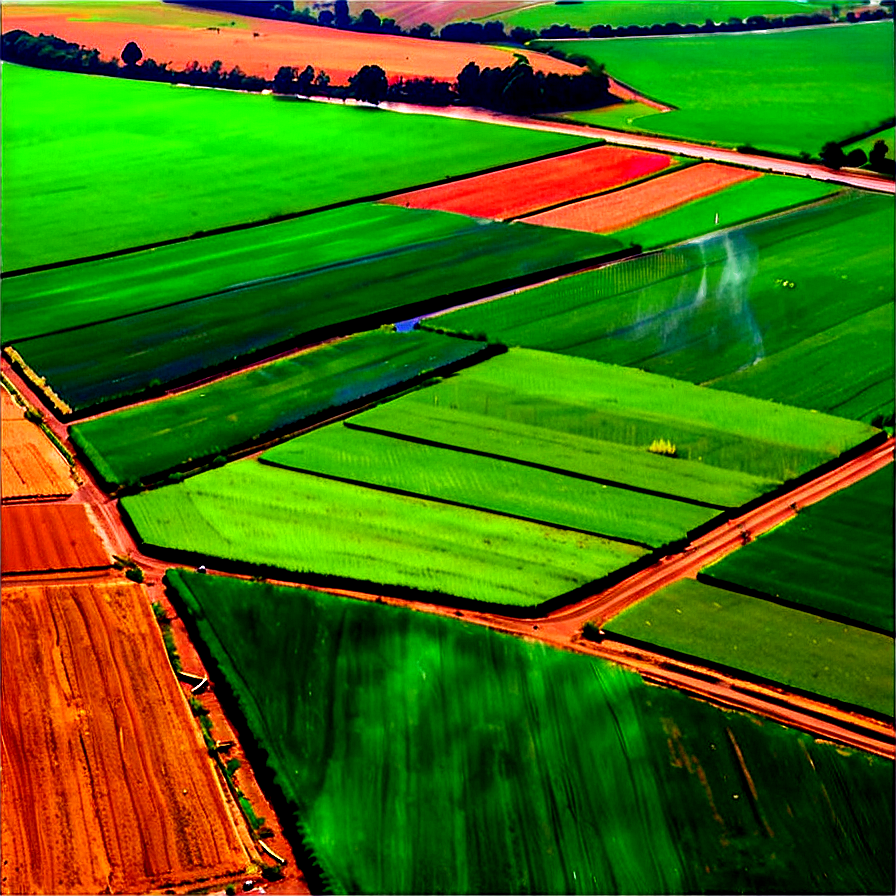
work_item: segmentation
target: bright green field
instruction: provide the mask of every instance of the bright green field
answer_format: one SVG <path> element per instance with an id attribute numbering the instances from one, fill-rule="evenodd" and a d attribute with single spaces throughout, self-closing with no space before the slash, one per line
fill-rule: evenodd
<path id="1" fill-rule="evenodd" d="M 756 179 L 733 185 L 711 196 L 695 201 L 666 213 L 651 218 L 627 229 L 615 231 L 612 236 L 625 244 L 633 243 L 649 249 L 698 237 L 710 232 L 821 199 L 837 192 L 839 187 L 804 178 L 764 175 Z"/>
<path id="2" fill-rule="evenodd" d="M 190 377 L 221 364 L 285 343 L 294 345 L 315 340 L 326 327 L 328 335 L 343 335 L 363 327 L 357 319 L 394 310 L 400 320 L 399 310 L 412 303 L 442 298 L 445 305 L 456 291 L 487 287 L 499 280 L 526 275 L 614 251 L 620 245 L 610 238 L 518 223 L 493 222 L 438 211 L 399 209 L 404 215 L 392 229 L 391 248 L 355 257 L 359 243 L 353 240 L 345 247 L 342 261 L 313 270 L 241 283 L 204 297 L 120 319 L 15 343 L 15 348 L 69 406 L 79 411 L 117 398 L 138 394 L 148 387 Z"/>
<path id="3" fill-rule="evenodd" d="M 670 22 L 702 25 L 708 18 L 717 23 L 727 22 L 730 17 L 744 19 L 756 15 L 772 16 L 810 15 L 815 12 L 830 9 L 830 4 L 797 0 L 702 0 L 696 2 L 639 0 L 620 2 L 612 0 L 586 2 L 560 5 L 548 3 L 518 9 L 497 15 L 481 17 L 483 21 L 497 19 L 505 23 L 505 30 L 515 27 L 526 27 L 538 31 L 553 24 L 566 24 L 585 29 L 597 24 L 614 26 L 665 24 Z"/>
<path id="4" fill-rule="evenodd" d="M 892 637 L 839 623 L 805 612 L 687 579 L 677 582 L 644 599 L 602 626 L 606 630 L 737 669 L 790 686 L 892 716 L 894 692 L 893 672 L 894 644 Z"/>
<path id="5" fill-rule="evenodd" d="M 37 2 L 28 4 L 38 13 L 46 8 L 58 14 L 67 13 L 68 19 L 104 22 L 115 22 L 138 25 L 161 25 L 206 29 L 211 27 L 247 30 L 250 23 L 243 17 L 220 11 L 190 8 L 176 4 L 158 2 L 131 2 L 123 3 L 118 0 L 71 0 L 67 3 L 49 3 Z"/>
<path id="6" fill-rule="evenodd" d="M 401 398 L 389 407 L 404 410 L 409 421 L 418 406 L 447 408 L 449 418 L 455 409 L 503 424 L 505 420 L 537 427 L 555 433 L 638 447 L 645 453 L 654 440 L 665 439 L 674 442 L 679 457 L 781 483 L 809 470 L 869 438 L 875 431 L 863 424 L 709 389 L 641 371 L 547 353 L 514 349 L 433 386 Z M 402 424 L 397 409 L 389 418 L 398 419 L 396 431 L 427 439 L 428 425 Z M 352 423 L 378 428 L 379 407 L 352 418 Z M 480 450 L 488 452 L 488 435 L 484 436 Z M 668 457 L 668 466 L 680 462 Z"/>
<path id="7" fill-rule="evenodd" d="M 309 418 L 394 387 L 420 375 L 474 355 L 486 348 L 483 344 L 418 332 L 404 333 L 373 331 L 258 367 L 149 404 L 140 405 L 72 426 L 70 436 L 109 485 L 131 485 L 183 465 L 226 453 L 236 447 L 300 423 Z"/>
<path id="8" fill-rule="evenodd" d="M 893 115 L 894 97 L 893 21 L 766 33 L 719 34 L 558 42 L 556 46 L 568 54 L 585 55 L 606 66 L 607 73 L 650 97 L 675 107 L 678 111 L 648 114 L 635 120 L 637 130 L 727 146 L 749 145 L 765 150 L 796 155 L 804 151 L 816 156 L 828 140 L 842 140 L 877 126 Z M 569 115 L 578 121 L 599 123 L 601 116 L 586 112 Z M 550 42 L 534 41 L 532 46 L 541 49 L 551 46 Z"/>
<path id="9" fill-rule="evenodd" d="M 425 320 L 426 327 L 486 335 L 491 340 L 632 366 L 728 390 L 868 421 L 893 408 L 893 228 L 892 197 L 848 194 L 844 198 L 700 239 L 653 256 L 623 262 L 517 293 L 509 297 Z"/>
<path id="10" fill-rule="evenodd" d="M 860 148 L 864 150 L 866 155 L 870 153 L 874 146 L 877 140 L 884 140 L 888 148 L 887 157 L 893 160 L 896 149 L 896 127 L 891 127 L 852 143 L 846 144 L 842 147 L 845 153 L 853 149 Z"/>
<path id="11" fill-rule="evenodd" d="M 772 595 L 822 613 L 831 613 L 889 632 L 894 631 L 893 588 L 894 541 L 894 467 L 890 466 L 800 512 L 796 517 L 713 565 L 702 575 Z"/>
<path id="12" fill-rule="evenodd" d="M 262 460 L 306 472 L 343 479 L 364 485 L 408 492 L 427 498 L 439 499 L 628 541 L 655 548 L 686 536 L 687 532 L 717 515 L 718 511 L 657 496 L 645 494 L 483 456 L 412 442 L 335 424 L 298 437 L 263 454 Z"/>
<path id="13" fill-rule="evenodd" d="M 258 220 L 412 186 L 591 143 L 586 139 L 452 120 L 319 103 L 277 102 L 271 97 L 37 70 L 3 63 L 2 168 L 4 187 L 4 269 L 14 270 L 188 235 L 200 230 Z"/>
<path id="14" fill-rule="evenodd" d="M 321 865 L 325 884 L 335 893 L 463 893 L 888 892 L 892 885 L 892 762 L 844 750 L 755 717 L 726 713 L 670 690 L 646 686 L 639 677 L 607 663 L 425 614 L 292 589 L 172 571 L 167 580 L 228 685 L 268 762 L 298 831 Z M 738 749 L 754 783 L 758 800 L 745 785 Z"/>
<path id="15" fill-rule="evenodd" d="M 478 511 L 381 492 L 245 460 L 189 478 L 183 482 L 122 499 L 121 503 L 145 543 L 301 573 L 347 578 L 375 587 L 396 586 L 512 606 L 533 606 L 619 569 L 646 553 L 642 548 Z"/>

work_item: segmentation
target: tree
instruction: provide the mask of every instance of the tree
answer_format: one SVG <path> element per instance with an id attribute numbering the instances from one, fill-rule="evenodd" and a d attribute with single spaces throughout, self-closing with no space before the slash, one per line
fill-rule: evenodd
<path id="1" fill-rule="evenodd" d="M 846 155 L 844 164 L 847 166 L 856 168 L 861 167 L 867 162 L 867 157 L 864 151 L 860 147 L 852 150 Z"/>
<path id="2" fill-rule="evenodd" d="M 294 73 L 294 68 L 287 66 L 281 66 L 278 70 L 273 80 L 273 93 L 278 94 L 287 95 L 295 92 Z"/>
<path id="3" fill-rule="evenodd" d="M 846 162 L 846 157 L 839 144 L 833 141 L 828 141 L 821 149 L 820 157 L 824 165 L 833 169 L 839 169 Z"/>
<path id="4" fill-rule="evenodd" d="M 349 29 L 352 23 L 352 19 L 349 13 L 349 8 L 347 0 L 336 0 L 334 7 L 334 24 L 336 28 L 343 29 Z"/>
<path id="5" fill-rule="evenodd" d="M 408 36 L 426 39 L 432 38 L 435 29 L 428 22 L 424 22 L 410 29 Z"/>
<path id="6" fill-rule="evenodd" d="M 387 97 L 388 83 L 384 70 L 378 65 L 365 65 L 354 75 L 349 78 L 350 90 L 350 95 L 359 100 L 372 103 L 376 105 Z"/>
<path id="7" fill-rule="evenodd" d="M 311 65 L 307 65 L 303 71 L 298 75 L 296 85 L 296 93 L 307 96 L 312 93 L 315 74 L 315 70 Z"/>
<path id="8" fill-rule="evenodd" d="M 143 58 L 142 50 L 139 47 L 134 41 L 129 41 L 123 49 L 121 56 L 122 61 L 128 66 L 133 66 Z"/>
<path id="9" fill-rule="evenodd" d="M 869 161 L 873 169 L 878 170 L 884 168 L 884 161 L 889 151 L 888 146 L 884 140 L 878 138 L 875 142 L 869 154 Z"/>
<path id="10" fill-rule="evenodd" d="M 370 9 L 365 8 L 361 13 L 359 18 L 355 21 L 355 29 L 362 32 L 369 33 L 379 33 L 381 29 L 381 21 L 378 15 Z"/>

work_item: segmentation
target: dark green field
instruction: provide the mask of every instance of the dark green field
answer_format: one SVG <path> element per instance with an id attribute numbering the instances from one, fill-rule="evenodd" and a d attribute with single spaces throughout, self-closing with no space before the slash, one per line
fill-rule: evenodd
<path id="1" fill-rule="evenodd" d="M 767 594 L 824 614 L 833 614 L 888 632 L 894 632 L 893 587 L 894 543 L 894 467 L 889 466 L 814 505 L 805 508 L 794 518 L 708 568 L 702 575 L 709 581 L 719 580 Z"/>
<path id="2" fill-rule="evenodd" d="M 706 237 L 653 256 L 620 263 L 424 321 L 426 327 L 484 335 L 493 340 L 627 365 L 715 387 L 866 421 L 893 412 L 893 309 L 894 225 L 891 197 L 853 194 L 849 197 Z"/>
<path id="3" fill-rule="evenodd" d="M 173 571 L 167 578 L 226 680 L 273 773 L 295 828 L 320 865 L 324 884 L 335 893 L 439 893 L 888 892 L 893 882 L 893 763 L 816 742 L 810 737 L 752 717 L 723 712 L 669 690 L 647 686 L 639 677 L 606 663 L 496 634 L 452 620 L 305 591 Z"/>
<path id="4" fill-rule="evenodd" d="M 219 455 L 269 434 L 293 427 L 305 420 L 391 388 L 488 349 L 484 344 L 421 332 L 400 333 L 372 331 L 287 358 L 148 404 L 138 405 L 72 426 L 71 438 L 109 485 L 131 485 L 178 467 Z"/>

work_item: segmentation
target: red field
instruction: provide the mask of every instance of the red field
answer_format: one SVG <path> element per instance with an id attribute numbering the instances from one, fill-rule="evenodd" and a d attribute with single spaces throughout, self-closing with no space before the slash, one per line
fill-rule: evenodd
<path id="1" fill-rule="evenodd" d="M 594 232 L 609 233 L 631 226 L 645 219 L 681 206 L 737 183 L 759 177 L 762 173 L 713 163 L 701 163 L 625 189 L 531 216 L 525 219 L 529 223 Z"/>
<path id="2" fill-rule="evenodd" d="M 474 216 L 502 219 L 524 215 L 559 203 L 594 194 L 629 182 L 669 167 L 675 163 L 671 156 L 635 149 L 607 146 L 601 146 L 557 158 L 538 161 L 421 190 L 410 192 L 383 201 L 391 204 L 456 212 Z"/>
<path id="3" fill-rule="evenodd" d="M 0 492 L 4 500 L 11 499 L 50 497 L 70 495 L 75 490 L 68 464 L 37 426 L 21 417 L 7 417 L 5 401 L 0 429 Z"/>
<path id="4" fill-rule="evenodd" d="M 0 705 L 2 756 L 2 894 L 151 893 L 171 887 L 194 887 L 243 872 L 247 859 L 217 779 L 182 693 L 172 673 L 143 587 L 119 583 L 4 588 L 2 594 L 2 699 Z"/>
<path id="5" fill-rule="evenodd" d="M 34 34 L 45 32 L 100 51 L 102 58 L 120 57 L 124 46 L 133 39 L 140 47 L 145 57 L 181 70 L 194 60 L 205 66 L 218 59 L 227 71 L 238 65 L 245 73 L 272 78 L 281 65 L 325 69 L 333 84 L 343 84 L 365 64 L 377 64 L 385 70 L 390 80 L 428 76 L 451 82 L 471 59 L 481 66 L 506 67 L 514 62 L 511 52 L 484 46 L 417 39 L 391 35 L 370 35 L 280 21 L 242 17 L 228 13 L 200 13 L 207 22 L 233 21 L 238 27 L 198 27 L 190 12 L 164 6 L 122 4 L 111 13 L 108 4 L 56 5 L 3 5 L 3 32 L 19 28 Z M 537 52 L 526 52 L 533 67 L 547 72 L 580 73 L 577 67 Z"/>
<path id="6" fill-rule="evenodd" d="M 24 409 L 14 401 L 11 395 L 4 388 L 0 388 L 0 422 L 4 423 L 8 421 L 24 418 Z"/>
<path id="7" fill-rule="evenodd" d="M 3 505 L 0 520 L 3 536 L 0 544 L 1 568 L 4 575 L 68 570 L 105 568 L 111 566 L 111 560 L 91 521 L 83 504 L 42 503 Z"/>

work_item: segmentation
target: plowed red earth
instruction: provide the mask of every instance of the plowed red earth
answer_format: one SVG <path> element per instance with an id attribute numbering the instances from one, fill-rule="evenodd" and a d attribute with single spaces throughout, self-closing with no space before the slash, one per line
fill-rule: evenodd
<path id="1" fill-rule="evenodd" d="M 150 24 L 152 12 L 144 10 L 139 22 L 89 20 L 93 15 L 102 18 L 104 8 L 84 4 L 74 11 L 71 4 L 57 6 L 3 5 L 3 32 L 19 28 L 36 35 L 42 31 L 99 51 L 102 58 L 120 57 L 124 46 L 133 39 L 147 57 L 181 71 L 194 60 L 205 66 L 219 59 L 227 71 L 238 65 L 244 73 L 271 78 L 284 65 L 304 68 L 307 64 L 326 71 L 334 85 L 343 84 L 365 64 L 380 65 L 390 80 L 430 77 L 451 82 L 468 62 L 474 61 L 482 67 L 503 67 L 513 64 L 512 53 L 494 48 L 460 43 L 424 40 L 392 35 L 371 35 L 300 24 L 217 13 L 217 17 L 241 23 L 245 28 L 201 28 L 165 23 L 176 20 L 170 10 L 159 4 L 157 24 Z M 577 74 L 581 69 L 543 54 L 527 51 L 530 64 L 539 71 Z"/>
<path id="2" fill-rule="evenodd" d="M 75 491 L 68 464 L 37 426 L 23 419 L 4 419 L 0 428 L 0 492 L 4 500 L 15 499 L 65 496 Z"/>
<path id="3" fill-rule="evenodd" d="M 407 193 L 384 200 L 390 204 L 455 212 L 480 217 L 503 219 L 528 214 L 534 211 L 613 188 L 662 170 L 673 164 L 673 159 L 668 155 L 611 146 L 601 146 L 560 157 L 534 162 L 422 190 Z"/>
<path id="4" fill-rule="evenodd" d="M 646 219 L 715 193 L 731 185 L 763 176 L 758 172 L 712 163 L 702 163 L 605 195 L 581 201 L 526 218 L 529 223 L 593 232 L 610 233 L 636 224 Z"/>
<path id="5" fill-rule="evenodd" d="M 195 886 L 242 872 L 247 861 L 214 771 L 170 667 L 143 588 L 135 585 L 113 583 L 11 588 L 2 591 L 2 727 L 2 894 L 149 893 L 171 887 Z"/>
<path id="6" fill-rule="evenodd" d="M 111 566 L 111 561 L 88 515 L 85 505 L 74 503 L 43 503 L 37 504 L 3 505 L 0 518 L 3 536 L 0 545 L 0 566 L 4 575 L 29 572 L 103 568 Z"/>

